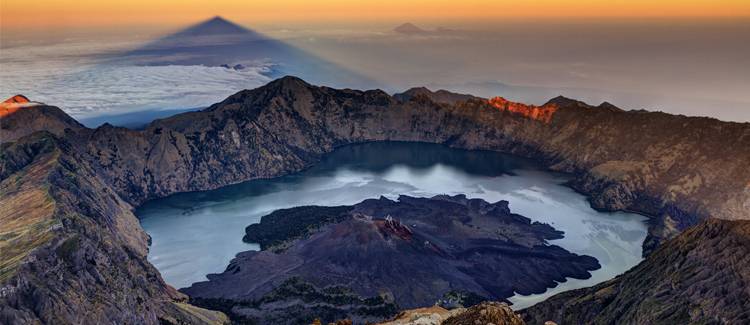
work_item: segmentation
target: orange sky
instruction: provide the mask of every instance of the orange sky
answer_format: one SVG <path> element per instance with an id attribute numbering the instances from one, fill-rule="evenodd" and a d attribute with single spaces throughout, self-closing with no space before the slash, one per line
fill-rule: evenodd
<path id="1" fill-rule="evenodd" d="M 704 17 L 750 16 L 750 1 L 746 0 L 539 0 L 535 1 L 513 0 L 418 0 L 414 1 L 398 0 L 172 0 L 11 0 L 1 0 L 0 5 L 0 15 L 2 27 L 8 29 L 45 26 L 76 27 L 134 24 L 152 24 L 173 25 L 189 23 L 216 15 L 226 16 L 231 19 L 261 23 L 280 22 L 312 22 L 333 21 L 346 22 L 386 20 L 393 21 L 404 20 L 483 19 L 505 17 L 679 17 L 697 16 Z"/>

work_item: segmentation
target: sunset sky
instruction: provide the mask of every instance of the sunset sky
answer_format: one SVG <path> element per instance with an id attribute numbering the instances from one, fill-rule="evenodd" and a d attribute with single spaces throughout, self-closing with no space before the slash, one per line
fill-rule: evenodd
<path id="1" fill-rule="evenodd" d="M 738 17 L 750 17 L 750 1 L 744 0 L 543 0 L 531 1 L 505 0 L 465 0 L 461 1 L 431 0 L 402 1 L 390 0 L 321 0 L 317 1 L 299 0 L 256 0 L 252 1 L 240 0 L 123 0 L 101 1 L 39 0 L 2 0 L 1 5 L 2 27 L 6 29 L 61 27 L 75 27 L 140 24 L 176 25 L 195 21 L 214 15 L 226 16 L 233 19 L 260 23 L 277 22 L 359 22 L 385 20 L 404 20 L 482 19 L 508 17 Z"/>
<path id="2" fill-rule="evenodd" d="M 628 109 L 651 109 L 691 115 L 708 115 L 727 120 L 750 121 L 748 89 L 750 71 L 750 0 L 361 0 L 43 0 L 0 0 L 0 97 L 23 93 L 37 100 L 58 104 L 74 115 L 112 114 L 116 110 L 198 107 L 212 103 L 239 90 L 257 86 L 269 80 L 264 72 L 272 66 L 285 66 L 277 56 L 244 62 L 232 56 L 224 64 L 243 63 L 249 70 L 239 73 L 214 68 L 218 65 L 204 62 L 165 66 L 111 66 L 101 63 L 216 16 L 281 41 L 376 82 L 362 87 L 379 87 L 393 93 L 414 86 L 441 88 L 488 97 L 499 95 L 537 105 L 560 94 L 594 103 L 608 101 Z M 427 36 L 401 35 L 393 28 L 408 21 L 428 31 Z M 329 85 L 355 87 L 333 77 Z M 451 31 L 441 35 L 440 28 Z"/>

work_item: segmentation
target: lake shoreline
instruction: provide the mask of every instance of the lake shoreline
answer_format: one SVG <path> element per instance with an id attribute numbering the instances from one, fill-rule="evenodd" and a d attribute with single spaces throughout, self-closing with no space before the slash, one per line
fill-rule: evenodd
<path id="1" fill-rule="evenodd" d="M 176 194 L 167 198 L 148 202 L 141 207 L 136 213 L 142 221 L 142 225 L 158 245 L 158 235 L 154 236 L 147 221 L 143 222 L 143 209 L 147 209 L 156 202 L 170 202 L 182 212 L 195 213 L 184 209 L 186 207 L 202 200 L 214 193 L 218 193 L 219 197 L 229 202 L 236 202 L 242 199 L 243 194 L 239 193 L 255 186 L 262 187 L 267 189 L 276 186 L 293 186 L 301 184 L 311 173 L 330 173 L 337 170 L 330 165 L 332 161 L 344 164 L 351 170 L 361 169 L 363 163 L 367 165 L 368 159 L 361 158 L 343 159 L 339 153 L 343 150 L 350 153 L 362 148 L 377 147 L 396 156 L 402 155 L 401 159 L 405 162 L 412 160 L 416 161 L 415 165 L 422 167 L 421 172 L 425 172 L 427 166 L 415 156 L 431 156 L 440 157 L 444 153 L 450 153 L 446 156 L 462 157 L 466 154 L 481 163 L 470 166 L 475 172 L 496 178 L 504 180 L 514 180 L 514 177 L 541 177 L 540 175 L 548 175 L 553 178 L 539 178 L 546 181 L 545 186 L 560 188 L 565 192 L 575 193 L 571 200 L 577 201 L 576 209 L 581 209 L 593 211 L 601 216 L 605 216 L 611 214 L 598 212 L 592 209 L 584 197 L 565 184 L 565 173 L 551 172 L 545 169 L 537 162 L 531 159 L 517 157 L 513 155 L 499 153 L 492 151 L 478 150 L 455 149 L 444 145 L 408 142 L 371 142 L 369 143 L 357 144 L 340 147 L 331 153 L 323 156 L 318 163 L 314 164 L 302 171 L 275 178 L 254 180 L 232 185 L 215 190 Z M 389 168 L 393 167 L 391 162 L 377 162 L 377 157 L 368 161 L 375 161 L 374 166 L 369 166 L 382 173 Z M 163 264 L 158 259 L 154 260 L 151 253 L 148 258 L 160 270 L 167 281 L 171 283 L 169 272 L 162 269 Z M 223 271 L 230 259 L 234 258 L 236 254 L 231 254 L 224 264 L 213 268 L 214 271 L 206 273 L 215 273 Z M 640 245 L 645 237 L 645 224 L 641 227 L 643 231 L 641 240 L 637 240 L 635 245 L 638 249 L 638 261 L 640 261 Z M 516 303 L 516 309 L 529 305 L 523 301 L 523 296 L 517 295 L 520 299 Z M 239 249 L 236 253 L 250 249 L 259 249 L 242 245 L 248 245 L 240 242 L 233 247 L 245 247 L 245 249 Z M 556 288 L 563 288 L 571 285 L 571 283 L 579 280 L 572 280 L 556 286 Z M 538 218 L 539 211 L 530 213 L 526 212 L 520 214 Z M 515 210 L 516 200 L 510 199 L 511 210 Z M 552 288 L 545 291 L 545 295 L 560 291 Z M 199 207 L 198 210 L 205 209 L 218 209 L 218 207 Z M 550 244 L 565 246 L 566 241 L 559 245 L 555 239 Z M 594 278 L 604 280 L 608 279 L 600 276 L 596 272 Z M 207 222 L 215 222 L 215 220 L 211 221 L 212 215 L 206 215 Z M 407 148 L 400 151 L 389 149 L 403 147 Z M 472 193 L 465 193 L 472 197 L 482 194 Z M 364 196 L 363 199 L 377 197 L 376 195 Z M 174 204 L 179 202 L 182 197 L 186 204 Z M 477 191 L 477 186 L 473 188 L 467 192 Z M 410 146 L 419 150 L 407 150 Z M 566 236 L 574 236 L 574 234 L 566 232 Z M 236 241 L 241 240 L 241 236 L 235 237 Z M 250 223 L 240 225 L 242 229 Z M 432 148 L 425 151 L 430 154 L 424 154 L 425 148 Z M 449 162 L 446 168 L 450 167 L 453 162 Z M 501 160 L 491 160 L 501 156 Z M 485 160 L 490 160 L 489 164 L 484 164 Z M 416 174 L 421 173 L 419 167 Z M 350 173 L 345 177 L 353 177 Z M 519 176 L 518 170 L 524 175 Z M 531 176 L 525 176 L 529 171 Z M 381 151 L 377 155 L 384 155 Z M 438 195 L 447 193 L 434 193 Z M 573 241 L 569 237 L 567 241 Z M 633 265 L 637 262 L 633 259 Z M 160 251 L 157 246 L 156 252 Z M 591 284 L 589 279 L 586 283 Z M 579 284 L 574 287 L 581 287 Z M 400 171 L 390 171 L 396 173 Z M 182 286 L 173 284 L 177 287 Z M 580 251 L 572 250 L 579 253 Z M 154 250 L 152 246 L 152 254 Z"/>

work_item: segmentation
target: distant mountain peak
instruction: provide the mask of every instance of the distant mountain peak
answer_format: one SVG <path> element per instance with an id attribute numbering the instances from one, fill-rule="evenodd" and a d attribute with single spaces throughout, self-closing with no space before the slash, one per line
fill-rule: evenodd
<path id="1" fill-rule="evenodd" d="M 295 76 L 287 75 L 270 82 L 265 87 L 272 88 L 297 89 L 309 88 L 311 85 L 302 79 Z"/>
<path id="2" fill-rule="evenodd" d="M 21 108 L 36 106 L 40 104 L 40 103 L 30 101 L 26 96 L 18 94 L 7 99 L 0 104 L 0 117 L 5 117 L 15 112 Z"/>
<path id="3" fill-rule="evenodd" d="M 2 102 L 4 104 L 14 104 L 29 103 L 30 101 L 26 96 L 19 94 L 16 95 L 11 97 Z"/>
<path id="4" fill-rule="evenodd" d="M 417 26 L 411 23 L 407 22 L 398 26 L 394 29 L 395 32 L 405 34 L 424 34 L 429 33 L 428 31 Z"/>
<path id="5" fill-rule="evenodd" d="M 588 106 L 588 105 L 580 101 L 573 99 L 560 95 L 559 95 L 555 97 L 546 102 L 543 106 L 550 105 L 556 105 L 560 107 L 577 106 L 585 107 Z"/>
<path id="6" fill-rule="evenodd" d="M 451 92 L 443 89 L 433 91 L 425 87 L 413 87 L 402 93 L 394 94 L 394 98 L 403 102 L 405 102 L 418 97 L 426 97 L 437 103 L 455 104 L 459 102 L 463 102 L 474 99 L 479 99 L 481 98 L 471 95 Z"/>

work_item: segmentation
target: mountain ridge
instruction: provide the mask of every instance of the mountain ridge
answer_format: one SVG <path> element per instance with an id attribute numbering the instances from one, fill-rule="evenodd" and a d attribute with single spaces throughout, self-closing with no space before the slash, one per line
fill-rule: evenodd
<path id="1" fill-rule="evenodd" d="M 710 219 L 687 230 L 677 237 L 658 248 L 652 255 L 637 266 L 616 278 L 591 287 L 561 293 L 522 311 L 527 321 L 535 324 L 550 320 L 563 324 L 670 324 L 719 323 L 738 324 L 750 322 L 750 267 L 750 221 L 719 221 Z"/>
<path id="2" fill-rule="evenodd" d="M 536 159 L 552 170 L 572 173 L 573 179 L 569 185 L 588 196 L 593 208 L 636 211 L 650 216 L 649 236 L 644 246 L 646 254 L 682 231 L 709 218 L 747 219 L 750 208 L 750 177 L 746 162 L 750 160 L 750 124 L 649 112 L 623 111 L 606 105 L 594 106 L 564 98 L 552 99 L 558 107 L 547 124 L 515 112 L 497 109 L 484 99 L 471 99 L 453 104 L 435 102 L 427 96 L 417 96 L 403 102 L 379 90 L 363 91 L 313 86 L 297 78 L 287 77 L 255 89 L 242 91 L 200 112 L 190 112 L 154 121 L 141 131 L 105 125 L 94 130 L 66 122 L 75 121 L 57 107 L 42 105 L 29 107 L 2 118 L 2 149 L 0 155 L 0 179 L 6 188 L 0 195 L 4 199 L 34 194 L 44 183 L 26 183 L 34 186 L 17 187 L 15 182 L 36 175 L 55 175 L 51 188 L 63 189 L 66 174 L 79 183 L 79 205 L 66 204 L 68 210 L 80 216 L 77 221 L 43 233 L 52 240 L 22 253 L 23 278 L 36 277 L 35 281 L 25 281 L 14 271 L 1 285 L 13 293 L 0 299 L 2 318 L 23 315 L 29 319 L 67 319 L 70 315 L 65 300 L 91 302 L 94 296 L 77 296 L 75 286 L 86 286 L 92 278 L 77 273 L 66 273 L 67 283 L 58 284 L 42 275 L 44 270 L 29 267 L 41 258 L 52 265 L 75 266 L 77 256 L 108 253 L 93 249 L 80 251 L 74 241 L 64 245 L 70 235 L 80 235 L 87 247 L 97 247 L 97 235 L 123 247 L 129 242 L 101 220 L 130 223 L 132 233 L 142 232 L 129 210 L 147 200 L 179 192 L 210 189 L 255 178 L 276 177 L 309 167 L 337 146 L 368 141 L 415 141 L 439 143 L 459 148 L 494 150 Z M 146 324 L 183 314 L 171 308 L 181 300 L 157 293 L 129 306 L 136 309 L 155 303 L 160 307 L 138 319 Z M 133 274 L 153 274 L 134 284 L 138 292 L 170 292 L 141 253 L 132 255 Z M 129 281 L 105 269 L 97 269 L 103 283 L 117 289 Z M 39 300 L 25 300 L 33 291 L 50 304 L 42 316 L 32 312 Z M 103 320 L 133 315 L 101 309 L 87 317 Z M 48 165 L 43 163 L 51 151 L 61 153 L 65 159 Z M 104 286 L 92 286 L 91 294 L 106 296 Z M 103 206 L 119 206 L 117 213 L 107 213 Z M 44 132 L 52 121 L 59 124 L 52 132 Z M 102 298 L 103 305 L 116 306 L 114 300 Z M 6 223 L 0 223 L 0 233 L 10 232 Z M 143 242 L 129 247 L 144 247 Z M 38 120 L 46 123 L 27 123 Z"/>

